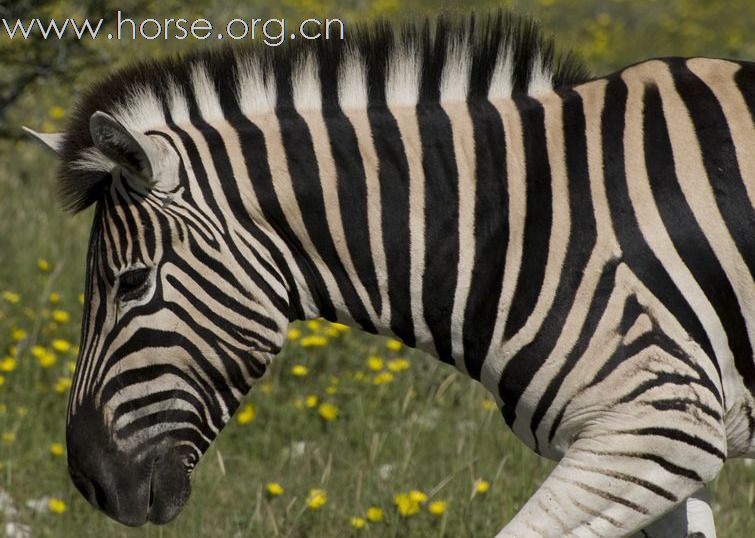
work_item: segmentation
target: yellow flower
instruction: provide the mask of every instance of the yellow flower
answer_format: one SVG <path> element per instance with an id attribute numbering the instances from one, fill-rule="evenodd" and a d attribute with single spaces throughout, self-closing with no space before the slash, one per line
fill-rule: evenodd
<path id="1" fill-rule="evenodd" d="M 389 383 L 393 380 L 394 375 L 390 372 L 382 372 L 378 374 L 373 378 L 373 385 L 379 385 Z"/>
<path id="2" fill-rule="evenodd" d="M 5 381 L 5 377 L 1 375 L 0 376 L 0 386 L 4 385 Z"/>
<path id="3" fill-rule="evenodd" d="M 387 368 L 392 372 L 399 372 L 408 369 L 411 363 L 406 359 L 402 358 L 398 358 L 396 359 L 392 359 L 387 362 Z"/>
<path id="4" fill-rule="evenodd" d="M 320 321 L 318 320 L 310 320 L 306 322 L 306 326 L 311 330 L 309 331 L 317 332 L 320 328 Z"/>
<path id="5" fill-rule="evenodd" d="M 237 416 L 237 420 L 239 424 L 247 424 L 255 419 L 256 413 L 254 406 L 250 403 L 246 403 Z"/>
<path id="6" fill-rule="evenodd" d="M 341 332 L 345 332 L 351 329 L 350 328 L 350 327 L 346 325 L 333 322 L 335 323 L 331 323 L 331 327 L 335 329 L 336 331 Z"/>
<path id="7" fill-rule="evenodd" d="M 475 483 L 474 488 L 475 493 L 479 493 L 481 494 L 487 492 L 490 486 L 489 482 L 486 481 L 482 479 L 478 479 Z"/>
<path id="8" fill-rule="evenodd" d="M 326 345 L 328 341 L 326 337 L 322 336 L 312 335 L 301 338 L 300 343 L 301 347 L 322 347 Z"/>
<path id="9" fill-rule="evenodd" d="M 375 356 L 370 356 L 367 361 L 367 365 L 369 369 L 374 371 L 378 371 L 382 370 L 384 365 L 381 357 Z"/>
<path id="10" fill-rule="evenodd" d="M 85 304 L 84 303 L 85 298 L 83 293 L 80 293 L 78 296 L 78 300 L 81 305 Z"/>
<path id="11" fill-rule="evenodd" d="M 423 503 L 427 501 L 427 496 L 424 492 L 417 490 L 411 490 L 409 493 L 409 497 L 413 500 L 419 503 Z"/>
<path id="12" fill-rule="evenodd" d="M 0 369 L 4 372 L 9 372 L 13 371 L 16 367 L 16 359 L 12 357 L 8 356 L 3 358 L 0 362 Z"/>
<path id="13" fill-rule="evenodd" d="M 44 349 L 44 353 L 37 357 L 37 359 L 41 367 L 47 368 L 55 364 L 56 360 L 56 355 L 52 352 Z"/>
<path id="14" fill-rule="evenodd" d="M 52 346 L 54 350 L 63 353 L 68 352 L 71 348 L 71 344 L 67 340 L 61 339 L 54 339 L 52 342 Z"/>
<path id="15" fill-rule="evenodd" d="M 55 498 L 51 498 L 48 503 L 49 508 L 51 512 L 58 514 L 65 512 L 66 508 L 64 501 Z"/>
<path id="16" fill-rule="evenodd" d="M 393 351 L 397 351 L 401 350 L 403 346 L 402 342 L 399 341 L 395 339 L 388 339 L 386 343 L 386 347 L 390 350 Z"/>
<path id="17" fill-rule="evenodd" d="M 60 294 L 57 292 L 52 292 L 49 297 L 49 302 L 52 304 L 56 304 L 60 303 Z"/>
<path id="18" fill-rule="evenodd" d="M 44 355 L 47 351 L 43 346 L 37 345 L 35 345 L 31 347 L 30 352 L 32 356 L 38 359 Z"/>
<path id="19" fill-rule="evenodd" d="M 11 337 L 15 342 L 19 342 L 25 339 L 27 335 L 26 331 L 22 329 L 18 328 L 13 328 L 11 331 Z"/>
<path id="20" fill-rule="evenodd" d="M 2 441 L 7 444 L 11 444 L 16 440 L 16 436 L 15 433 L 11 432 L 4 432 L 2 435 Z"/>
<path id="21" fill-rule="evenodd" d="M 381 522 L 384 516 L 382 509 L 378 507 L 370 507 L 367 512 L 367 519 L 371 522 Z"/>
<path id="22" fill-rule="evenodd" d="M 6 302 L 13 304 L 18 303 L 20 299 L 20 295 L 17 293 L 10 291 L 5 291 L 1 294 Z"/>
<path id="23" fill-rule="evenodd" d="M 330 337 L 336 337 L 340 334 L 338 330 L 337 330 L 331 326 L 324 330 L 324 332 L 325 336 Z"/>
<path id="24" fill-rule="evenodd" d="M 301 398 L 295 398 L 292 403 L 294 407 L 298 410 L 302 410 L 304 407 L 304 400 Z"/>
<path id="25" fill-rule="evenodd" d="M 65 115 L 65 109 L 59 106 L 56 105 L 51 107 L 50 108 L 48 112 L 49 116 L 53 119 L 62 119 Z"/>
<path id="26" fill-rule="evenodd" d="M 482 408 L 486 411 L 492 411 L 498 408 L 496 404 L 492 399 L 486 398 L 481 402 Z"/>
<path id="27" fill-rule="evenodd" d="M 366 522 L 364 518 L 360 517 L 352 517 L 351 520 L 351 526 L 356 529 L 362 529 L 366 526 Z"/>
<path id="28" fill-rule="evenodd" d="M 37 266 L 40 271 L 45 272 L 49 271 L 51 267 L 50 263 L 46 260 L 42 258 L 39 258 L 37 262 Z"/>
<path id="29" fill-rule="evenodd" d="M 284 489 L 279 483 L 273 482 L 269 482 L 266 486 L 266 492 L 268 496 L 272 497 L 276 497 L 281 495 L 284 493 Z"/>
<path id="30" fill-rule="evenodd" d="M 305 403 L 306 407 L 311 408 L 313 408 L 317 406 L 319 401 L 317 396 L 315 395 L 310 395 L 308 396 L 307 396 L 304 403 Z"/>
<path id="31" fill-rule="evenodd" d="M 299 329 L 293 328 L 288 330 L 287 336 L 288 340 L 293 341 L 297 339 L 301 336 L 301 332 Z"/>
<path id="32" fill-rule="evenodd" d="M 57 442 L 51 444 L 49 449 L 52 456 L 57 457 L 61 456 L 64 452 L 64 448 L 62 444 Z"/>
<path id="33" fill-rule="evenodd" d="M 260 384 L 260 390 L 263 394 L 267 395 L 271 394 L 273 387 L 272 388 L 272 383 L 268 382 L 264 382 Z"/>
<path id="34" fill-rule="evenodd" d="M 298 365 L 294 365 L 291 369 L 291 373 L 295 376 L 300 377 L 306 376 L 308 373 L 308 368 L 305 366 L 300 364 L 296 364 Z"/>
<path id="35" fill-rule="evenodd" d="M 53 310 L 52 315 L 53 320 L 58 323 L 65 323 L 69 321 L 71 315 L 67 311 L 59 309 L 55 309 L 57 310 Z"/>
<path id="36" fill-rule="evenodd" d="M 412 498 L 407 493 L 399 493 L 394 498 L 394 502 L 400 515 L 406 517 L 411 516 L 419 512 L 420 508 L 420 503 Z"/>
<path id="37" fill-rule="evenodd" d="M 320 508 L 327 503 L 327 496 L 325 490 L 321 489 L 311 489 L 308 496 L 307 501 L 307 505 L 310 510 L 316 510 Z"/>
<path id="38" fill-rule="evenodd" d="M 432 501 L 428 506 L 428 510 L 432 515 L 440 516 L 444 514 L 447 508 L 448 504 L 446 501 Z"/>
<path id="39" fill-rule="evenodd" d="M 60 377 L 56 383 L 54 388 L 55 392 L 61 394 L 67 391 L 71 386 L 71 379 L 67 377 Z"/>
<path id="40" fill-rule="evenodd" d="M 336 394 L 337 390 L 337 387 L 332 385 L 331 385 L 327 387 L 326 386 L 325 393 L 328 395 L 332 395 Z"/>
<path id="41" fill-rule="evenodd" d="M 328 403 L 324 403 L 319 406 L 318 412 L 321 417 L 326 421 L 332 421 L 336 419 L 339 413 L 338 409 L 334 404 Z"/>
<path id="42" fill-rule="evenodd" d="M 75 371 L 76 364 L 75 361 L 68 361 L 67 366 L 67 368 L 70 373 L 74 373 Z"/>
<path id="43" fill-rule="evenodd" d="M 364 381 L 366 376 L 364 372 L 360 371 L 358 371 L 354 373 L 354 380 L 357 381 Z"/>

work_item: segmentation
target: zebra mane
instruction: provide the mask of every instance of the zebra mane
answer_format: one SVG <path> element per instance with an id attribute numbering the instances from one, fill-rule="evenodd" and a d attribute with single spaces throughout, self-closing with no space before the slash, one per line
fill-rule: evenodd
<path id="1" fill-rule="evenodd" d="M 588 80 L 588 71 L 572 53 L 556 57 L 553 40 L 544 36 L 539 26 L 531 19 L 500 10 L 480 17 L 473 15 L 463 18 L 447 16 L 394 25 L 383 21 L 349 27 L 344 39 L 292 40 L 276 48 L 253 43 L 240 46 L 225 46 L 157 60 L 144 61 L 115 71 L 91 87 L 76 104 L 64 136 L 58 186 L 64 208 L 75 213 L 98 201 L 108 184 L 113 163 L 93 146 L 88 121 L 97 110 L 109 113 L 129 128 L 141 132 L 166 126 L 169 120 L 179 126 L 199 117 L 208 122 L 221 119 L 227 113 L 267 114 L 293 107 L 296 111 L 334 107 L 345 109 L 381 105 L 396 106 L 508 97 L 521 94 L 534 95 Z"/>

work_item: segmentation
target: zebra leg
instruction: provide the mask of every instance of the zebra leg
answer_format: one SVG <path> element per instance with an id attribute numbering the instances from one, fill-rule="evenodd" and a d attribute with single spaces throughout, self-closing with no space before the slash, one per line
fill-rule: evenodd
<path id="1" fill-rule="evenodd" d="M 634 535 L 633 538 L 716 538 L 713 512 L 709 502 L 709 495 L 707 488 L 703 488 L 664 516 Z"/>
<path id="2" fill-rule="evenodd" d="M 582 431 L 546 480 L 520 511 L 500 533 L 497 538 L 606 537 L 631 536 L 681 504 L 717 475 L 724 461 L 725 439 L 723 424 L 716 428 L 706 419 L 690 414 L 682 423 L 670 424 L 668 416 L 652 407 L 635 405 L 616 405 L 608 412 L 588 420 L 590 426 Z"/>

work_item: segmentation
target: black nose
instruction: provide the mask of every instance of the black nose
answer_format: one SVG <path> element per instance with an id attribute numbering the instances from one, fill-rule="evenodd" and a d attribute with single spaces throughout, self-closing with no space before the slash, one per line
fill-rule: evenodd
<path id="1" fill-rule="evenodd" d="M 177 516 L 190 494 L 190 480 L 181 456 L 171 445 L 175 444 L 168 438 L 163 438 L 158 444 L 151 446 L 148 441 L 140 443 L 137 450 L 121 450 L 105 426 L 101 413 L 85 408 L 79 408 L 69 419 L 67 433 L 69 473 L 74 484 L 88 502 L 122 524 L 130 526 L 138 526 L 150 521 L 156 523 L 166 523 Z"/>

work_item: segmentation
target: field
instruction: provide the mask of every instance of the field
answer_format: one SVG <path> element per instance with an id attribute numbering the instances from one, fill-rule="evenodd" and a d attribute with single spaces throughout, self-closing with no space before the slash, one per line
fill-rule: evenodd
<path id="1" fill-rule="evenodd" d="M 54 159 L 24 139 L 0 139 L 0 517 L 8 536 L 134 537 L 139 536 L 308 537 L 363 536 L 386 537 L 491 537 L 519 509 L 552 467 L 516 441 L 483 388 L 436 361 L 387 339 L 374 337 L 318 320 L 293 326 L 286 349 L 206 455 L 194 475 L 192 498 L 176 521 L 167 526 L 127 529 L 89 507 L 67 477 L 64 433 L 67 394 L 73 369 L 82 307 L 83 268 L 90 212 L 72 217 L 61 212 L 54 195 Z M 755 527 L 755 468 L 732 460 L 712 486 L 719 537 L 728 538 L 751 536 Z M 630 59 L 634 26 L 620 25 L 627 43 L 616 42 L 613 23 L 595 16 L 579 36 L 563 30 L 596 67 Z M 60 126 L 67 112 L 49 99 L 62 94 L 53 84 L 19 100 L 19 110 L 30 110 L 31 125 Z M 684 35 L 690 42 L 706 44 L 705 20 L 717 20 L 718 10 L 691 16 L 701 34 L 684 34 L 684 25 L 663 35 Z M 540 0 L 540 9 L 558 2 Z M 692 45 L 682 50 L 701 52 Z"/>

